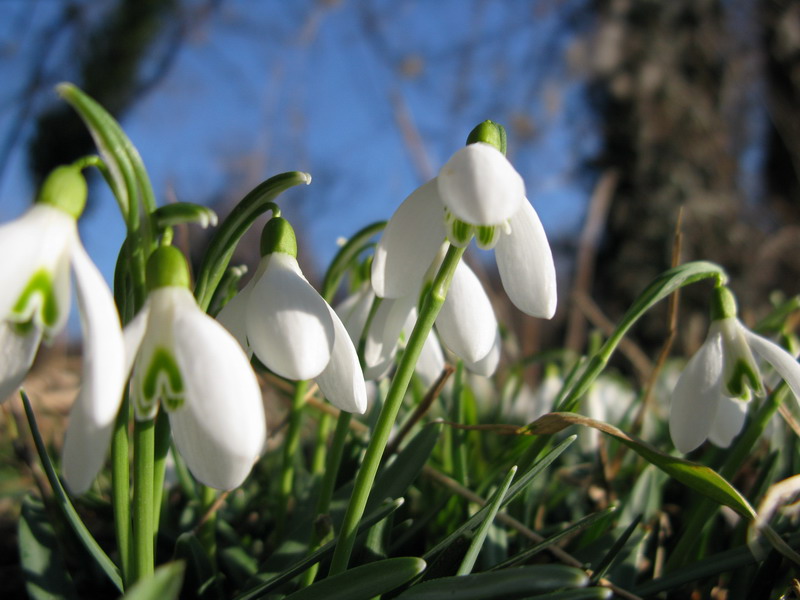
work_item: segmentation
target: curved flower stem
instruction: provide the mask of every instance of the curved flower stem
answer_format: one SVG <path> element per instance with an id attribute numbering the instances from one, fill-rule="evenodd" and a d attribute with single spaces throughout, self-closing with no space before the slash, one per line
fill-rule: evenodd
<path id="1" fill-rule="evenodd" d="M 278 522 L 278 528 L 282 529 L 286 516 L 289 512 L 289 503 L 293 488 L 295 469 L 294 467 L 298 452 L 303 412 L 306 400 L 306 395 L 309 385 L 308 381 L 298 381 L 295 385 L 295 389 L 289 419 L 289 423 L 284 445 L 283 459 L 279 491 L 280 495 Z"/>
<path id="2" fill-rule="evenodd" d="M 134 581 L 138 581 L 151 575 L 154 570 L 153 498 L 154 464 L 154 447 L 155 419 L 150 419 L 143 421 L 136 421 L 134 427 L 134 498 L 133 503 Z"/>
<path id="3" fill-rule="evenodd" d="M 329 576 L 346 571 L 355 541 L 358 523 L 363 515 L 370 492 L 393 425 L 414 371 L 416 363 L 423 345 L 431 330 L 444 301 L 458 263 L 465 250 L 451 245 L 428 293 L 425 298 L 416 323 L 401 359 L 374 429 L 362 463 L 357 474 L 352 495 L 349 502 L 332 560 Z"/>
<path id="4" fill-rule="evenodd" d="M 112 437 L 111 451 L 112 459 L 112 502 L 116 537 L 118 550 L 120 554 L 120 567 L 124 583 L 127 589 L 133 578 L 131 523 L 130 518 L 130 479 L 128 426 L 129 416 L 129 400 L 126 392 L 116 420 Z"/>

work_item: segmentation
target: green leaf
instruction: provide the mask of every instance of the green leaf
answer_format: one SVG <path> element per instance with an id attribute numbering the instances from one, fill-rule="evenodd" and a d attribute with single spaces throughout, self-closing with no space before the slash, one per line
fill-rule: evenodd
<path id="1" fill-rule="evenodd" d="M 329 577 L 287 596 L 285 600 L 367 600 L 390 591 L 407 582 L 425 569 L 426 565 L 424 560 L 414 557 L 401 557 L 383 560 L 360 566 L 334 576 Z"/>
<path id="2" fill-rule="evenodd" d="M 138 582 L 128 590 L 122 598 L 126 600 L 176 600 L 179 596 L 183 581 L 185 566 L 181 560 L 163 565 L 156 569 L 152 575 Z"/>
<path id="3" fill-rule="evenodd" d="M 177 202 L 159 207 L 153 214 L 155 226 L 160 230 L 173 226 L 186 223 L 195 223 L 204 229 L 210 226 L 216 226 L 218 219 L 216 213 L 211 209 L 207 207 L 192 203 L 184 202 Z"/>
<path id="4" fill-rule="evenodd" d="M 538 435 L 556 433 L 571 425 L 578 425 L 591 427 L 616 438 L 651 463 L 675 479 L 720 504 L 728 506 L 748 521 L 755 519 L 755 511 L 741 494 L 723 477 L 711 469 L 693 462 L 663 453 L 645 442 L 609 424 L 573 413 L 558 412 L 545 415 L 520 430 L 526 433 Z"/>
<path id="5" fill-rule="evenodd" d="M 513 478 L 517 471 L 517 467 L 513 466 L 508 473 L 490 501 L 485 505 L 489 508 L 472 542 L 457 571 L 456 575 L 466 575 L 471 572 L 490 527 L 496 516 L 502 502 L 507 492 Z"/>
<path id="6" fill-rule="evenodd" d="M 53 527 L 48 520 L 45 509 L 41 501 L 31 496 L 26 496 L 23 501 L 18 529 L 18 542 L 21 566 L 28 596 L 33 600 L 68 599 L 78 598 L 76 592 L 68 572 L 65 567 Z"/>
<path id="7" fill-rule="evenodd" d="M 321 287 L 321 294 L 330 304 L 341 280 L 351 263 L 361 251 L 369 245 L 370 239 L 382 231 L 386 225 L 385 220 L 367 226 L 353 235 L 338 252 L 329 266 Z"/>
<path id="8" fill-rule="evenodd" d="M 182 564 L 185 564 L 186 590 L 192 592 L 196 597 L 203 598 L 205 591 L 210 589 L 214 582 L 215 574 L 214 567 L 205 549 L 195 533 L 190 531 L 180 535 L 175 543 L 174 556 L 182 560 Z"/>
<path id="9" fill-rule="evenodd" d="M 613 597 L 613 593 L 611 589 L 604 587 L 593 587 L 580 589 L 555 592 L 535 596 L 536 600 L 605 600 Z"/>
<path id="10" fill-rule="evenodd" d="M 486 600 L 523 598 L 537 594 L 554 591 L 566 587 L 573 588 L 587 586 L 589 578 L 581 569 L 559 565 L 535 565 L 461 576 L 447 577 L 426 581 L 412 587 L 398 596 L 398 600 L 442 600 L 450 598 L 461 600 Z"/>
<path id="11" fill-rule="evenodd" d="M 532 466 L 509 490 L 501 504 L 501 508 L 505 506 L 512 501 L 543 471 L 575 440 L 577 436 L 569 436 L 555 447 L 546 455 Z M 488 505 L 483 507 L 457 529 L 423 555 L 424 559 L 429 562 L 439 553 L 447 548 L 463 535 L 476 529 L 484 519 L 490 509 Z"/>
<path id="12" fill-rule="evenodd" d="M 38 428 L 30 401 L 26 393 L 20 391 L 26 415 L 40 460 L 54 493 L 54 499 L 67 522 L 91 556 L 121 593 L 123 590 L 122 579 L 118 568 L 102 549 L 83 523 L 72 504 L 55 471 Z"/>
<path id="13" fill-rule="evenodd" d="M 595 583 L 599 582 L 605 576 L 609 569 L 625 546 L 641 521 L 641 514 L 635 518 L 614 543 L 609 551 L 598 565 L 595 570 L 592 576 L 592 581 Z"/>
<path id="14" fill-rule="evenodd" d="M 287 172 L 270 178 L 257 186 L 236 206 L 216 231 L 210 242 L 199 271 L 195 291 L 195 296 L 202 310 L 207 310 L 213 294 L 224 273 L 240 239 L 260 215 L 269 210 L 275 211 L 276 207 L 272 202 L 280 193 L 298 184 L 309 184 L 312 176 L 303 172 Z"/>

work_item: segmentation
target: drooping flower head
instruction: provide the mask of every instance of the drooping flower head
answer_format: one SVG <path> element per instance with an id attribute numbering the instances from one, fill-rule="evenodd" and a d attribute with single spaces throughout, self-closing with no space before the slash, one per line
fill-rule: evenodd
<path id="1" fill-rule="evenodd" d="M 159 409 L 167 411 L 175 444 L 193 475 L 204 484 L 219 489 L 231 489 L 241 485 L 265 446 L 266 426 L 259 385 L 247 357 L 235 339 L 216 321 L 201 310 L 189 289 L 188 267 L 182 253 L 174 247 L 162 246 L 151 255 L 147 267 L 148 297 L 142 309 L 124 330 L 128 360 L 132 363 L 131 396 L 137 420 L 153 419 Z"/>
<path id="2" fill-rule="evenodd" d="M 750 331 L 738 320 L 735 298 L 727 287 L 719 286 L 714 291 L 708 336 L 700 349 L 687 364 L 673 391 L 669 423 L 671 436 L 677 449 L 685 454 L 698 447 L 708 438 L 718 446 L 727 447 L 744 426 L 747 404 L 752 395 L 762 396 L 766 393 L 763 381 L 754 353 L 772 366 L 788 384 L 796 398 L 800 398 L 800 365 L 788 352 L 773 342 Z"/>
<path id="3" fill-rule="evenodd" d="M 366 388 L 355 349 L 345 328 L 338 316 L 304 277 L 297 262 L 297 246 L 294 232 L 288 221 L 281 217 L 274 217 L 266 224 L 261 237 L 261 260 L 253 277 L 238 295 L 227 303 L 218 316 L 219 321 L 230 331 L 249 354 L 254 354 L 267 367 L 282 377 L 295 380 L 315 379 L 324 395 L 336 406 L 345 411 L 363 413 L 367 406 Z"/>
<path id="4" fill-rule="evenodd" d="M 440 171 L 438 176 L 413 192 L 401 205 L 389 221 L 376 249 L 372 270 L 372 281 L 376 294 L 382 298 L 399 298 L 419 284 L 446 239 L 458 247 L 466 246 L 474 236 L 479 247 L 486 249 L 494 248 L 501 281 L 511 301 L 522 311 L 532 316 L 552 318 L 556 307 L 556 280 L 552 254 L 539 218 L 525 196 L 524 182 L 505 156 L 504 131 L 499 125 L 488 122 L 477 127 L 470 136 L 467 146 L 456 152 Z"/>

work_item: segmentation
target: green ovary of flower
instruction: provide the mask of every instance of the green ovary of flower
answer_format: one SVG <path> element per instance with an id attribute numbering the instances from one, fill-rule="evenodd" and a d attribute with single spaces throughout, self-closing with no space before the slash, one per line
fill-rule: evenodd
<path id="1" fill-rule="evenodd" d="M 737 399 L 748 400 L 750 396 L 749 391 L 752 390 L 759 396 L 762 392 L 762 387 L 759 377 L 745 360 L 737 360 L 729 377 L 726 383 L 726 391 L 732 397 Z"/>
<path id="2" fill-rule="evenodd" d="M 168 410 L 175 410 L 182 406 L 184 399 L 183 393 L 184 387 L 180 371 L 176 362 L 172 355 L 165 348 L 156 348 L 145 374 L 142 389 L 143 396 L 142 400 L 149 408 L 160 397 Z"/>
<path id="3" fill-rule="evenodd" d="M 51 274 L 46 269 L 40 269 L 34 273 L 12 308 L 10 319 L 15 322 L 15 329 L 22 336 L 31 330 L 37 308 L 42 325 L 46 328 L 51 328 L 55 326 L 58 320 L 59 314 L 58 302 L 55 293 Z"/>

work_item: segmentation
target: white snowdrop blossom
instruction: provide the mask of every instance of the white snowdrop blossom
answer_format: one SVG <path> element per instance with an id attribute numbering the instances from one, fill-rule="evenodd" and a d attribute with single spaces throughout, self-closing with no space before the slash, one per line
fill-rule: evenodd
<path id="1" fill-rule="evenodd" d="M 78 236 L 77 219 L 83 211 L 87 194 L 86 183 L 79 169 L 72 167 L 59 167 L 45 181 L 36 203 L 16 221 L 0 226 L 0 253 L 4 258 L 0 273 L 0 402 L 20 386 L 31 365 L 41 341 L 49 342 L 64 328 L 70 311 L 71 285 L 70 270 L 75 280 L 83 337 L 82 385 L 70 415 L 70 426 L 78 428 L 108 444 L 125 381 L 123 340 L 119 318 L 112 295 L 102 276 L 85 251 Z M 64 447 L 63 476 L 72 490 L 78 492 L 85 490 L 92 481 L 83 481 L 72 459 L 80 453 L 85 438 L 68 434 Z M 104 459 L 104 452 L 85 458 L 92 468 L 100 469 Z"/>
<path id="2" fill-rule="evenodd" d="M 556 278 L 552 254 L 543 228 L 537 214 L 525 196 L 525 188 L 521 177 L 502 153 L 492 145 L 477 141 L 462 148 L 444 165 L 437 176 L 414 191 L 400 206 L 389 221 L 376 249 L 372 269 L 372 285 L 380 298 L 399 298 L 416 288 L 438 253 L 443 240 L 463 248 L 474 236 L 479 247 L 486 249 L 494 248 L 501 281 L 512 303 L 523 312 L 535 317 L 552 318 L 556 308 Z"/>
<path id="3" fill-rule="evenodd" d="M 294 380 L 315 379 L 322 392 L 332 404 L 347 412 L 363 413 L 367 407 L 366 387 L 355 349 L 346 328 L 333 310 L 303 276 L 296 259 L 297 248 L 293 230 L 285 219 L 277 216 L 268 221 L 263 231 L 261 244 L 262 258 L 253 277 L 241 291 L 227 303 L 218 316 L 219 321 L 230 331 L 249 354 L 254 354 L 267 367 L 279 375 Z"/>
<path id="4" fill-rule="evenodd" d="M 160 407 L 167 411 L 175 445 L 195 479 L 215 489 L 228 490 L 240 486 L 265 447 L 266 424 L 260 389 L 248 358 L 232 335 L 216 321 L 200 309 L 188 287 L 188 268 L 181 252 L 174 247 L 164 246 L 155 251 L 148 262 L 148 298 L 140 311 L 124 330 L 127 357 L 132 366 L 131 395 L 137 420 L 153 419 Z"/>
<path id="5" fill-rule="evenodd" d="M 735 299 L 727 287 L 717 287 L 712 308 L 712 320 L 706 340 L 684 369 L 673 391 L 669 422 L 670 432 L 675 447 L 685 454 L 697 448 L 708 438 L 717 446 L 728 447 L 745 423 L 747 405 L 752 393 L 762 397 L 765 392 L 761 374 L 754 358 L 755 354 L 771 365 L 788 384 L 796 398 L 800 398 L 800 366 L 792 355 L 775 343 L 748 330 L 736 317 Z"/>

